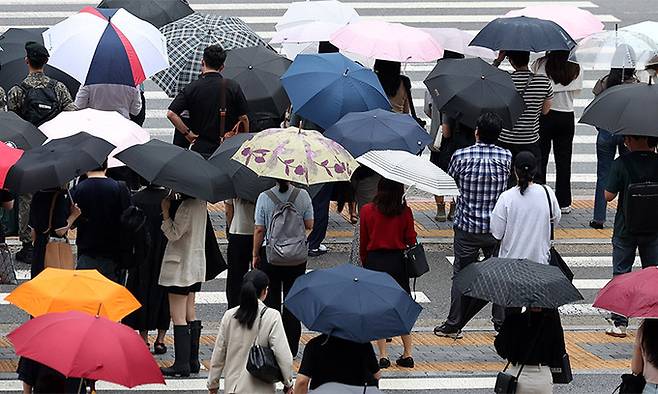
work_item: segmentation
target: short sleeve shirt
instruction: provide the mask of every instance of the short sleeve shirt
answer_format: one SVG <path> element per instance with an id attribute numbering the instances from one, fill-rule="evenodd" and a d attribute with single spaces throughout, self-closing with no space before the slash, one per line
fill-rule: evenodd
<path id="1" fill-rule="evenodd" d="M 259 196 L 256 203 L 255 214 L 255 225 L 265 227 L 265 229 L 269 228 L 272 215 L 276 207 L 276 205 L 264 191 Z M 314 219 L 313 208 L 310 196 L 306 190 L 301 189 L 293 204 L 305 221 Z M 293 189 L 292 185 L 285 193 L 280 193 L 277 186 L 270 189 L 279 199 L 281 201 L 287 201 L 291 194 Z"/>
<path id="2" fill-rule="evenodd" d="M 13 194 L 10 192 L 6 190 L 2 189 L 0 189 L 0 204 L 8 202 L 10 202 L 15 199 L 14 198 Z M 5 237 L 4 228 L 2 224 L 0 222 L 0 243 L 4 243 L 5 241 Z"/>
<path id="3" fill-rule="evenodd" d="M 233 206 L 233 216 L 229 231 L 230 234 L 245 235 L 253 235 L 254 225 L 255 204 L 247 200 L 239 198 L 225 201 L 225 203 Z"/>

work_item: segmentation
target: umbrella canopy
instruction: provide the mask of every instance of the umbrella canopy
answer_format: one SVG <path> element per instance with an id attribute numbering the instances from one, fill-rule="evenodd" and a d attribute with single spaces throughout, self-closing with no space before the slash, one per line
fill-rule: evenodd
<path id="1" fill-rule="evenodd" d="M 445 50 L 455 52 L 467 56 L 478 57 L 488 59 L 495 59 L 497 56 L 493 50 L 487 48 L 474 46 L 470 46 L 470 42 L 475 38 L 475 34 L 455 28 L 424 28 L 423 30 L 430 34 L 440 46 L 441 45 Z"/>
<path id="2" fill-rule="evenodd" d="M 403 150 L 415 154 L 423 150 L 432 140 L 424 129 L 411 117 L 406 114 L 400 114 L 379 109 L 369 111 L 352 113 L 347 114 L 331 127 L 325 131 L 324 136 L 330 138 L 340 144 L 351 154 L 355 157 L 360 156 L 371 150 Z"/>
<path id="3" fill-rule="evenodd" d="M 43 44 L 43 38 L 42 33 L 47 29 L 43 28 L 28 28 L 24 29 L 10 28 L 0 35 L 0 70 L 0 86 L 7 92 L 14 86 L 19 85 L 28 74 L 28 70 L 25 60 L 25 44 L 30 41 L 34 41 Z M 76 96 L 80 83 L 68 74 L 47 63 L 44 68 L 45 75 L 63 83 L 69 91 L 73 98 Z"/>
<path id="4" fill-rule="evenodd" d="M 51 313 L 30 320 L 7 335 L 15 350 L 16 354 L 31 359 L 56 370 L 66 376 L 112 382 L 131 388 L 139 385 L 152 383 L 159 384 L 165 383 L 159 368 L 142 339 L 132 328 L 101 317 L 95 317 L 78 311 L 71 311 L 64 313 Z"/>
<path id="5" fill-rule="evenodd" d="M 312 22 L 305 23 L 292 27 L 286 28 L 282 30 L 275 32 L 269 44 L 300 43 L 307 43 L 325 41 L 330 41 L 331 35 L 345 25 L 340 23 L 319 21 L 314 21 Z"/>
<path id="6" fill-rule="evenodd" d="M 209 163 L 199 154 L 159 140 L 152 140 L 144 144 L 132 146 L 118 154 L 117 158 L 123 162 L 130 168 L 151 183 L 169 188 L 175 191 L 212 203 L 235 197 L 235 192 L 230 179 L 227 174 Z"/>
<path id="7" fill-rule="evenodd" d="M 602 31 L 604 26 L 600 19 L 588 11 L 571 5 L 551 4 L 543 4 L 528 7 L 518 10 L 513 10 L 504 15 L 507 17 L 518 17 L 523 16 L 545 20 L 553 21 L 563 28 L 573 39 L 578 40 L 595 33 Z"/>
<path id="8" fill-rule="evenodd" d="M 24 152 L 23 150 L 11 147 L 4 143 L 0 143 L 0 188 L 4 188 L 4 187 L 8 173 L 11 169 L 20 159 L 23 156 Z"/>
<path id="9" fill-rule="evenodd" d="M 4 299 L 35 317 L 54 312 L 81 311 L 93 316 L 98 315 L 114 321 L 119 321 L 132 312 L 138 309 L 141 305 L 126 288 L 108 279 L 96 270 L 72 270 L 47 268 L 34 278 L 20 285 Z"/>
<path id="10" fill-rule="evenodd" d="M 187 1 L 177 0 L 141 0 L 137 1 L 131 0 L 103 0 L 98 6 L 98 8 L 118 9 L 122 8 L 141 19 L 146 21 L 158 28 L 191 14 L 195 11 L 187 4 Z"/>
<path id="11" fill-rule="evenodd" d="M 262 46 L 257 46 L 246 48 L 237 48 L 229 51 L 222 75 L 238 82 L 248 102 L 249 110 L 252 114 L 251 119 L 266 117 L 278 118 L 283 117 L 290 104 L 289 100 L 281 83 L 280 78 L 287 70 L 292 62 L 288 59 L 278 54 L 269 48 Z"/>
<path id="12" fill-rule="evenodd" d="M 523 112 L 525 105 L 523 99 L 516 89 L 510 74 L 495 67 L 478 58 L 471 59 L 444 59 L 440 60 L 424 81 L 430 93 L 437 108 L 471 128 L 475 128 L 478 117 L 483 113 L 492 112 L 500 116 L 503 121 L 503 126 L 508 129 L 512 129 L 516 121 Z"/>
<path id="13" fill-rule="evenodd" d="M 605 31 L 591 35 L 580 41 L 579 45 L 572 50 L 569 60 L 577 63 L 584 68 L 594 70 L 608 70 L 611 68 L 640 69 L 644 68 L 645 64 L 658 52 L 658 44 L 650 37 L 635 31 L 619 30 L 621 31 Z"/>
<path id="14" fill-rule="evenodd" d="M 292 2 L 275 27 L 277 31 L 279 31 L 312 22 L 327 22 L 342 25 L 358 21 L 359 16 L 355 9 L 349 5 L 335 0 L 323 0 L 319 1 L 310 1 Z"/>
<path id="15" fill-rule="evenodd" d="M 44 145 L 24 152 L 18 161 L 8 170 L 3 187 L 19 194 L 26 193 L 33 193 L 42 189 L 60 187 L 75 178 L 89 171 L 100 167 L 114 147 L 108 142 L 84 132 L 64 138 L 52 140 Z"/>
<path id="16" fill-rule="evenodd" d="M 41 146 L 46 140 L 46 136 L 35 126 L 19 117 L 16 113 L 10 111 L 6 112 L 0 111 L 0 141 L 7 143 L 21 149 L 28 150 L 34 147 Z"/>
<path id="17" fill-rule="evenodd" d="M 541 19 L 520 16 L 508 18 L 498 18 L 488 23 L 474 38 L 469 45 L 485 47 L 494 50 L 511 50 L 537 52 L 556 50 L 571 50 L 576 44 L 566 31 L 555 22 Z"/>
<path id="18" fill-rule="evenodd" d="M 359 343 L 366 343 L 374 340 L 407 334 L 411 331 L 422 309 L 395 281 L 391 276 L 385 273 L 369 270 L 349 264 L 345 264 L 334 268 L 313 271 L 298 278 L 293 285 L 285 300 L 285 307 L 311 330 Z"/>
<path id="19" fill-rule="evenodd" d="M 218 43 L 225 50 L 255 46 L 263 46 L 267 45 L 245 22 L 236 17 L 225 17 L 217 15 L 194 13 L 162 27 L 160 30 L 166 38 L 166 43 L 169 56 L 170 67 L 154 75 L 151 79 L 162 88 L 169 97 L 173 97 L 192 81 L 198 79 L 201 72 L 201 64 L 204 49 L 208 46 Z"/>
<path id="20" fill-rule="evenodd" d="M 63 111 L 53 119 L 40 126 L 41 131 L 50 139 L 62 138 L 83 131 L 109 142 L 116 147 L 110 155 L 109 167 L 116 167 L 124 164 L 114 158 L 116 154 L 132 146 L 150 141 L 150 135 L 145 129 L 114 111 L 104 111 L 88 108 L 80 111 Z"/>
<path id="21" fill-rule="evenodd" d="M 84 85 L 101 84 L 115 84 L 136 86 L 155 73 L 169 66 L 165 38 L 154 26 L 136 17 L 123 9 L 98 9 L 87 6 L 78 13 L 55 25 L 43 33 L 44 44 L 50 53 L 50 64 L 68 73 Z"/>
<path id="22" fill-rule="evenodd" d="M 270 129 L 260 132 L 250 140 L 244 142 L 232 159 L 248 167 L 260 176 L 286 180 L 305 185 L 343 181 L 349 181 L 353 172 L 358 165 L 352 156 L 339 144 L 316 131 L 291 127 L 286 129 Z"/>
<path id="23" fill-rule="evenodd" d="M 315 389 L 310 391 L 309 393 L 314 394 L 383 394 L 383 391 L 382 391 L 376 387 L 372 387 L 354 386 L 338 383 L 332 382 L 328 382 L 330 383 L 325 383 L 319 386 Z"/>
<path id="24" fill-rule="evenodd" d="M 619 30 L 623 31 L 627 31 L 641 34 L 648 37 L 656 37 L 658 34 L 658 22 L 652 21 L 645 21 L 638 23 L 623 27 Z"/>
<path id="25" fill-rule="evenodd" d="M 648 103 L 658 103 L 658 87 L 654 84 L 627 84 L 616 86 L 608 89 L 594 99 L 585 110 L 579 122 L 606 129 L 615 134 L 650 136 L 658 137 L 658 114 L 653 111 L 647 110 Z"/>
<path id="26" fill-rule="evenodd" d="M 240 133 L 230 138 L 225 140 L 208 161 L 222 171 L 227 173 L 231 179 L 237 197 L 253 202 L 255 203 L 260 193 L 273 187 L 275 183 L 274 179 L 263 177 L 259 177 L 254 171 L 232 159 L 232 158 L 246 141 L 250 140 L 258 134 L 252 133 Z"/>
<path id="27" fill-rule="evenodd" d="M 555 309 L 562 305 L 584 299 L 580 293 L 566 277 L 558 267 L 522 259 L 490 258 L 484 261 L 472 264 L 460 271 L 453 280 L 458 290 L 464 295 L 485 300 L 506 307 L 534 307 Z"/>
<path id="28" fill-rule="evenodd" d="M 294 112 L 326 129 L 332 125 L 349 112 L 361 112 L 379 108 L 389 110 L 391 105 L 375 73 L 371 70 L 361 66 L 338 53 L 299 55 L 281 79 L 283 85 L 292 103 Z"/>
<path id="29" fill-rule="evenodd" d="M 383 151 L 370 151 L 357 158 L 357 162 L 373 170 L 385 178 L 425 191 L 434 195 L 447 196 L 456 196 L 460 194 L 453 178 L 446 174 L 445 172 L 422 156 L 418 156 L 405 151 L 393 150 L 385 150 Z"/>
<path id="30" fill-rule="evenodd" d="M 443 48 L 433 39 L 431 35 L 419 28 L 412 27 L 397 23 L 369 20 L 363 20 L 348 25 L 335 32 L 332 36 L 330 42 L 342 50 L 378 59 L 401 62 L 427 62 L 436 60 L 443 56 Z"/>
<path id="31" fill-rule="evenodd" d="M 607 310 L 627 317 L 646 318 L 658 318 L 658 288 L 656 285 L 658 278 L 658 267 L 648 267 L 641 270 L 616 276 L 599 291 L 592 306 Z"/>

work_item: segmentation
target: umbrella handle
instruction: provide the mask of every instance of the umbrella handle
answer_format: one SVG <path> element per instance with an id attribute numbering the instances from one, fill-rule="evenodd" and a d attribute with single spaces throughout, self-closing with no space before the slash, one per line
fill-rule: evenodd
<path id="1" fill-rule="evenodd" d="M 77 392 L 79 393 L 77 394 L 81 394 L 82 386 L 83 386 L 84 378 L 80 378 L 80 382 L 79 387 Z"/>

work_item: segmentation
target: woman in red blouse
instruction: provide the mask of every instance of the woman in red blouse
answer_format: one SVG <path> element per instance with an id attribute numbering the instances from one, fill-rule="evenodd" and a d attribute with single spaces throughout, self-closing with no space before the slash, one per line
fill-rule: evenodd
<path id="1" fill-rule="evenodd" d="M 378 185 L 378 192 L 372 203 L 366 204 L 360 212 L 360 252 L 361 262 L 364 268 L 376 271 L 385 272 L 392 276 L 405 291 L 411 294 L 408 276 L 406 272 L 403 256 L 404 250 L 409 246 L 416 244 L 416 234 L 412 212 L 404 199 L 404 188 L 402 184 L 386 179 L 381 179 Z M 401 367 L 414 368 L 414 361 L 411 355 L 412 349 L 411 335 L 407 334 L 401 337 L 404 347 L 404 351 L 402 355 L 395 363 Z M 388 358 L 388 352 L 385 339 L 377 340 L 380 358 L 380 368 L 388 368 L 391 364 Z"/>

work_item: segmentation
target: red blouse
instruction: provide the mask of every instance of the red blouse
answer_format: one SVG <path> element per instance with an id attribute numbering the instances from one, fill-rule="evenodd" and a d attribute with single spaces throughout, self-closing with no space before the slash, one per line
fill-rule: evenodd
<path id="1" fill-rule="evenodd" d="M 368 203 L 360 210 L 360 256 L 362 264 L 366 260 L 367 252 L 377 250 L 404 250 L 408 246 L 415 245 L 417 234 L 414 227 L 414 220 L 412 212 L 410 208 L 406 206 L 401 214 L 393 217 L 383 215 L 379 210 L 374 203 Z"/>

